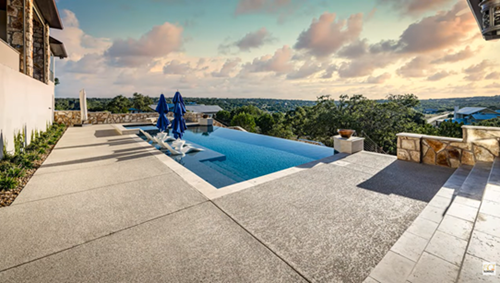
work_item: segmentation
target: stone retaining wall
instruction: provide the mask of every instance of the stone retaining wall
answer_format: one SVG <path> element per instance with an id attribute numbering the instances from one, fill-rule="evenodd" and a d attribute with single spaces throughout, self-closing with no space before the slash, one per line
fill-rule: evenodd
<path id="1" fill-rule="evenodd" d="M 478 161 L 491 162 L 500 154 L 499 144 L 500 136 L 500 128 L 491 127 L 463 126 L 463 139 L 423 135 L 407 133 L 402 133 L 398 134 L 398 149 L 397 151 L 398 159 L 413 162 L 457 168 L 462 164 L 473 165 Z"/>
<path id="2" fill-rule="evenodd" d="M 108 112 L 88 112 L 88 124 L 110 124 L 133 123 L 149 122 L 148 118 L 158 118 L 158 113 L 154 112 L 148 113 L 133 113 L 115 114 Z M 81 123 L 81 111 L 54 111 L 54 121 L 57 123 L 62 123 L 68 126 L 73 126 Z M 197 122 L 202 115 L 201 113 L 187 112 L 184 117 L 187 122 Z M 172 117 L 172 113 L 169 113 L 167 116 Z"/>

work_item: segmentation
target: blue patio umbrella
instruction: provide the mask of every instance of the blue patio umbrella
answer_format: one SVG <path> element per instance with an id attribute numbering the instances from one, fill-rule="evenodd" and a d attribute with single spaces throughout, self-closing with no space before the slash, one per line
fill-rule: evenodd
<path id="1" fill-rule="evenodd" d="M 163 94 L 161 94 L 158 104 L 155 111 L 159 113 L 159 117 L 157 122 L 156 127 L 162 132 L 166 131 L 170 123 L 170 122 L 166 116 L 169 110 L 166 100 Z"/>
<path id="2" fill-rule="evenodd" d="M 184 102 L 182 97 L 180 93 L 177 91 L 174 96 L 173 100 L 172 100 L 174 104 L 174 119 L 172 122 L 172 132 L 174 136 L 174 138 L 182 138 L 183 135 L 185 130 L 187 129 L 185 121 L 183 117 L 186 112 L 186 110 Z"/>

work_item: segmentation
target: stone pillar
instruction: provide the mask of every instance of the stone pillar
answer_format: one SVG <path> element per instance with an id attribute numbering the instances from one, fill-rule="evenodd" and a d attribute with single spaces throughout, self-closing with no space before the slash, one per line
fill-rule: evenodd
<path id="1" fill-rule="evenodd" d="M 34 14 L 33 5 L 33 0 L 25 0 L 26 4 L 25 9 L 26 24 L 24 32 L 25 41 L 26 61 L 26 72 L 25 70 L 26 75 L 33 77 L 33 12 Z"/>
<path id="2" fill-rule="evenodd" d="M 23 0 L 7 0 L 7 43 L 14 48 L 20 53 L 20 71 L 24 73 L 24 44 L 23 35 L 24 19 Z"/>
<path id="3" fill-rule="evenodd" d="M 350 154 L 362 151 L 364 147 L 364 138 L 358 137 L 356 137 L 344 138 L 339 135 L 333 136 L 334 140 L 334 149 L 339 152 L 344 153 L 346 153 Z"/>
<path id="4" fill-rule="evenodd" d="M 43 82 L 48 83 L 50 79 L 50 57 L 51 53 L 50 48 L 50 28 L 48 24 L 45 24 L 45 29 L 44 36 L 45 34 L 44 43 L 45 65 L 44 76 L 45 80 Z"/>
<path id="5" fill-rule="evenodd" d="M 399 160 L 409 161 L 419 163 L 421 162 L 421 135 L 408 133 L 402 133 L 397 135 L 397 156 Z"/>

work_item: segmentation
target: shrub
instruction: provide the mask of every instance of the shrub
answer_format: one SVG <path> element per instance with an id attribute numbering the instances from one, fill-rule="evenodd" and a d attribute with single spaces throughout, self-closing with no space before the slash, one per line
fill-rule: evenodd
<path id="1" fill-rule="evenodd" d="M 11 169 L 15 167 L 15 165 L 8 161 L 1 161 L 0 164 L 0 173 L 5 172 L 6 172 Z"/>
<path id="2" fill-rule="evenodd" d="M 0 176 L 0 190 L 11 190 L 16 188 L 18 184 L 17 180 L 15 178 L 11 177 L 4 176 Z"/>
<path id="3" fill-rule="evenodd" d="M 8 170 L 4 172 L 5 176 L 15 178 L 21 178 L 25 176 L 25 171 L 22 169 L 18 167 L 13 167 Z"/>

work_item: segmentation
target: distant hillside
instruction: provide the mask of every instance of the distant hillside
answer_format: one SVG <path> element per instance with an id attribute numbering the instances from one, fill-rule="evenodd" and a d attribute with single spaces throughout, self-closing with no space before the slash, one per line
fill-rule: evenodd
<path id="1" fill-rule="evenodd" d="M 316 104 L 316 101 L 292 100 L 270 99 L 253 99 L 215 98 L 198 98 L 184 97 L 185 103 L 191 103 L 193 102 L 198 104 L 213 105 L 218 105 L 225 110 L 230 111 L 242 106 L 252 105 L 257 107 L 262 110 L 270 112 L 286 112 L 294 109 L 300 106 L 312 106 Z M 79 110 L 79 98 L 55 98 L 55 110 Z M 88 111 L 103 111 L 108 109 L 107 106 L 112 99 L 110 98 L 87 98 Z M 157 103 L 158 98 L 153 98 L 154 103 Z M 171 101 L 171 97 L 167 97 L 167 101 Z"/>
<path id="2" fill-rule="evenodd" d="M 489 108 L 493 110 L 500 110 L 500 96 L 493 96 L 491 97 L 476 97 L 458 98 L 440 99 L 436 99 L 420 100 L 420 104 L 416 109 L 421 111 L 421 110 L 430 108 L 435 109 L 441 110 L 450 111 L 454 110 L 454 106 L 465 107 L 485 107 Z"/>

